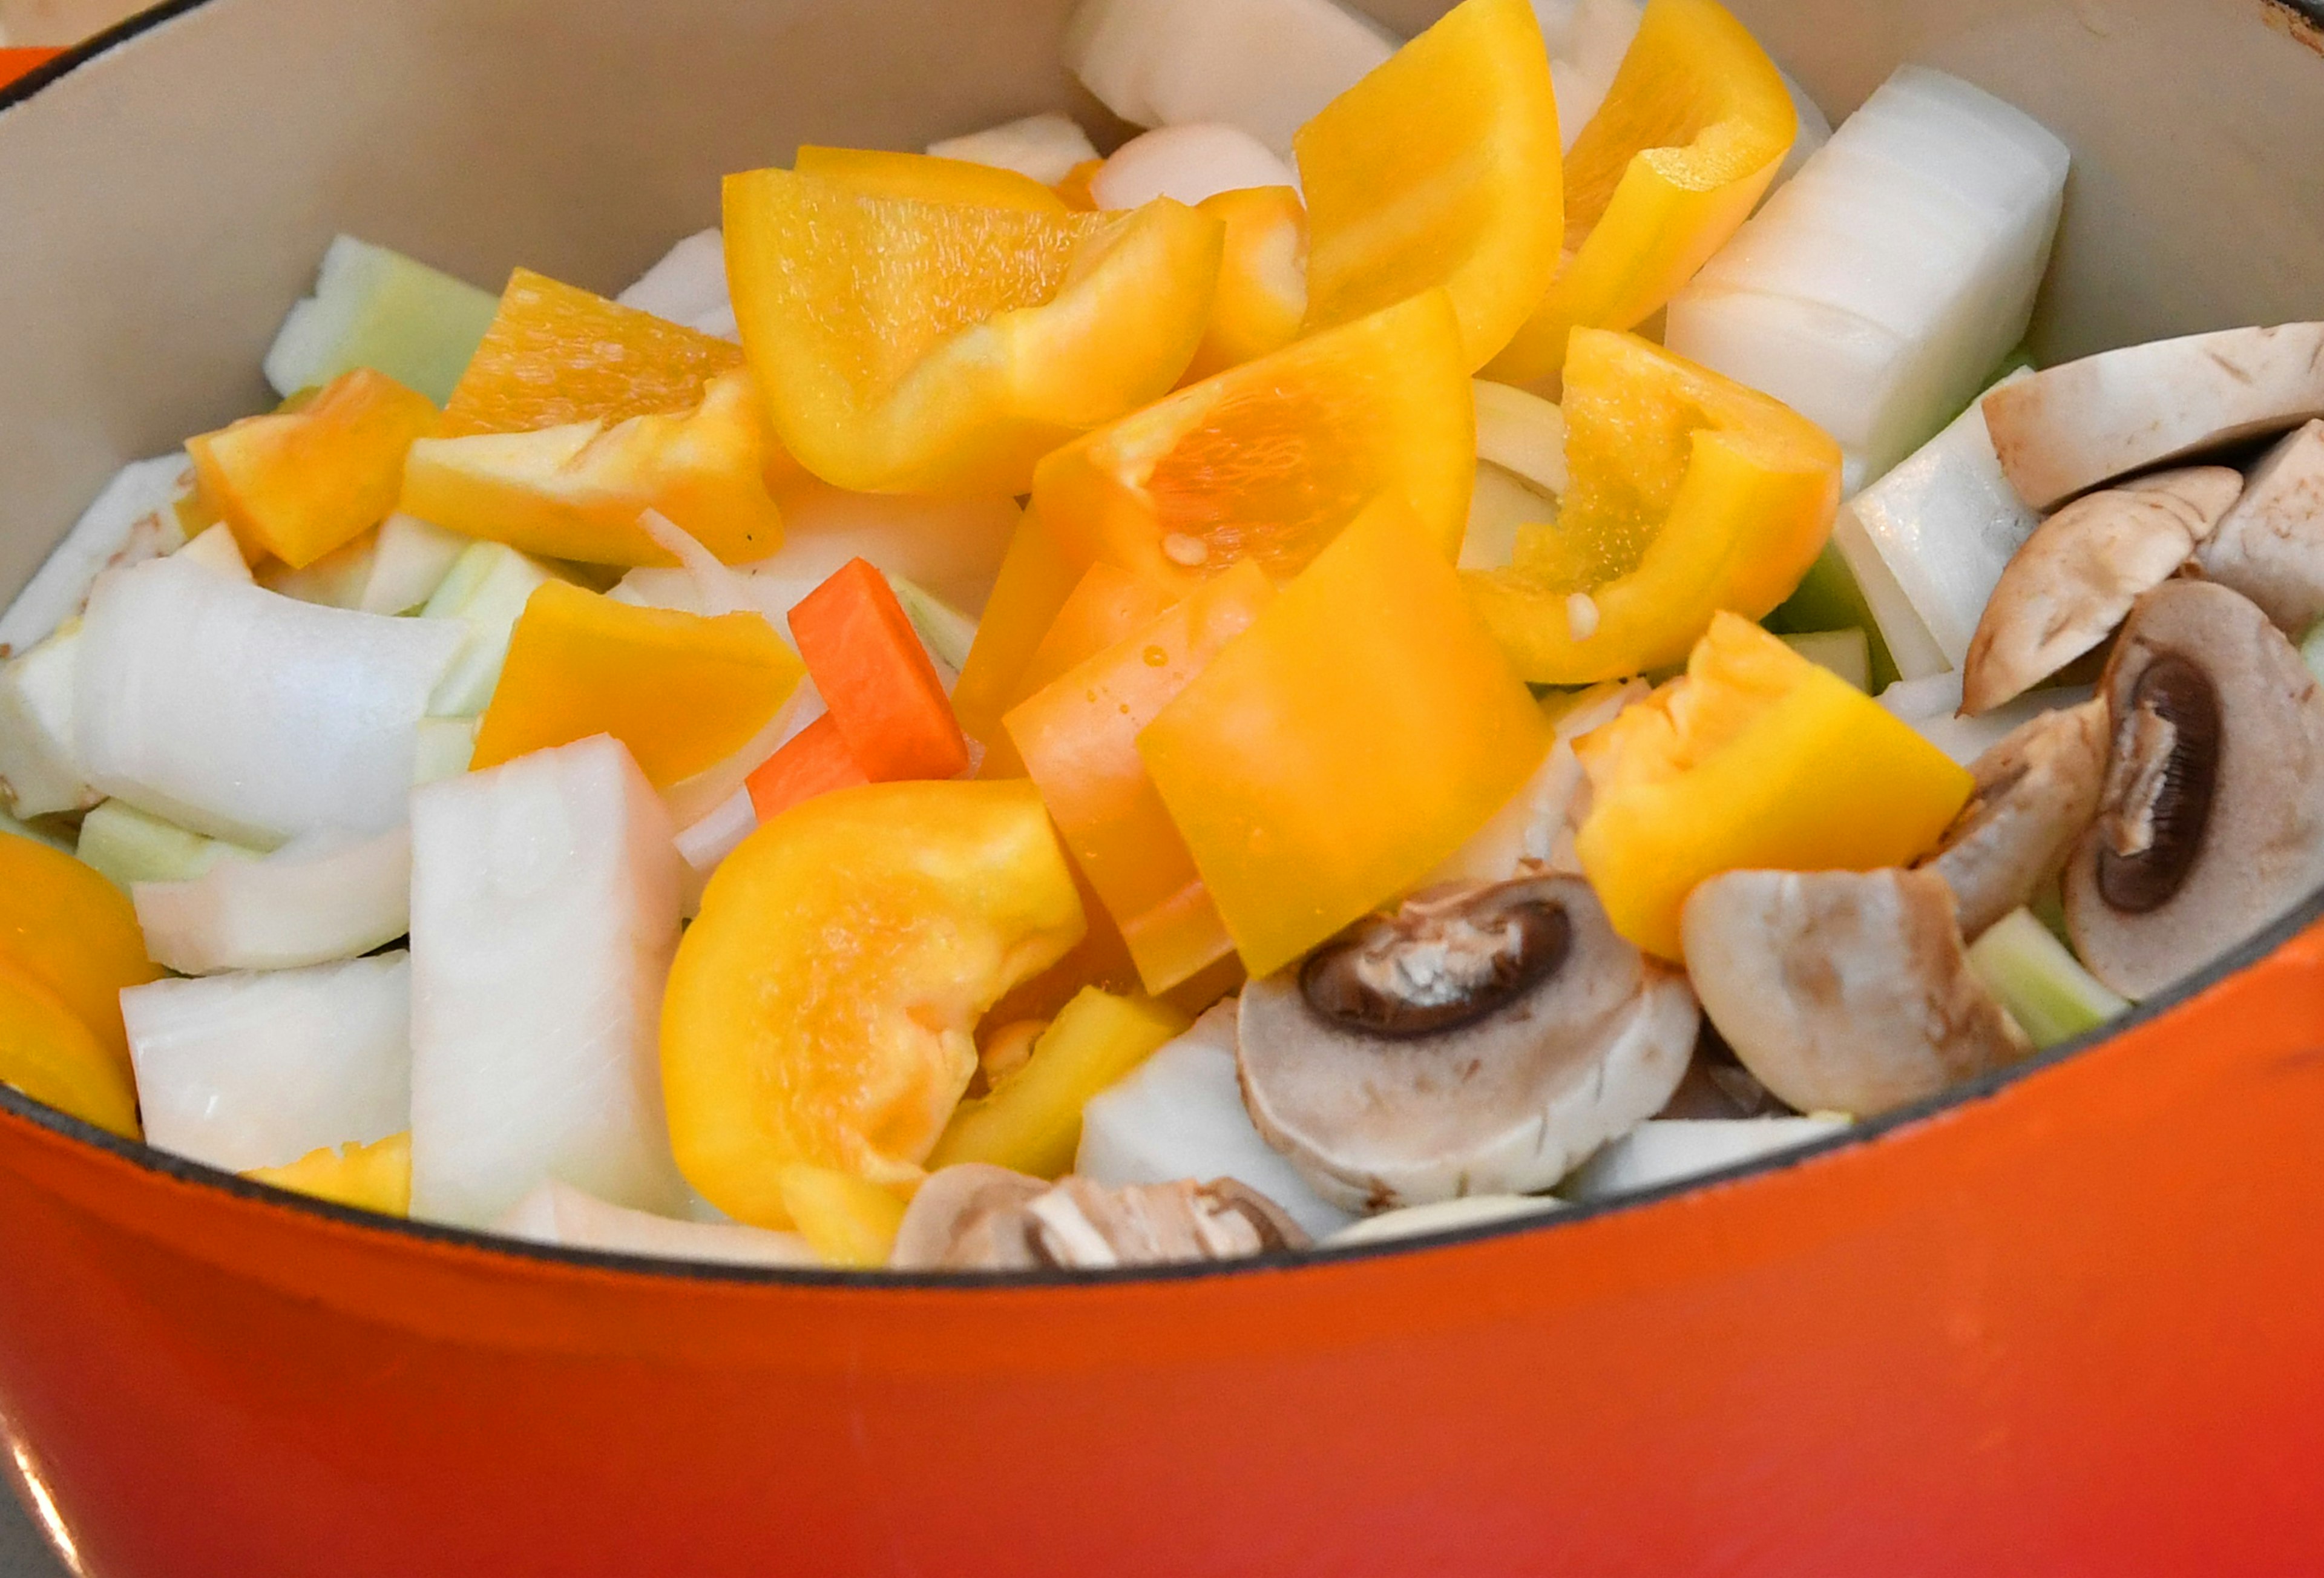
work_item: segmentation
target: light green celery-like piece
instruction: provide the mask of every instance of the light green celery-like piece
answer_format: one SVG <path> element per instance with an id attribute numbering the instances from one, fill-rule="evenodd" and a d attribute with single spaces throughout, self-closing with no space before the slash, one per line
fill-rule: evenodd
<path id="1" fill-rule="evenodd" d="M 2092 977 L 2070 951 L 2030 910 L 2020 909 L 1989 928 L 1969 949 L 1969 963 L 1978 977 L 2039 1047 L 2048 1048 L 2083 1035 L 2129 1010 L 2131 1003 Z"/>

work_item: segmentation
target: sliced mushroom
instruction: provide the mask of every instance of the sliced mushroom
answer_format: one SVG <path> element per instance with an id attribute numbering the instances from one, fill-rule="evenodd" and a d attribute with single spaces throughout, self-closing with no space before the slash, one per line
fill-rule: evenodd
<path id="1" fill-rule="evenodd" d="M 2134 346 L 2053 367 L 1991 391 L 1981 402 L 1997 454 L 2014 488 L 2030 507 L 2045 512 L 2080 494 L 2123 475 L 2287 429 L 2324 415 L 2324 323 L 2298 323 L 2272 328 L 2246 328 Z"/>
<path id="2" fill-rule="evenodd" d="M 1867 873 L 1736 872 L 1699 886 L 1684 907 L 1683 935 L 1689 971 L 1705 1010 L 1743 1064 L 1779 1097 L 1797 1110 L 1870 1115 L 1895 1108 L 2026 1057 L 2032 1046 L 1970 971 L 1950 886 L 1935 872 L 1887 870 Z"/>
<path id="3" fill-rule="evenodd" d="M 1975 716 L 2002 705 L 2099 645 L 2121 623 L 2138 596 L 2168 579 L 2185 565 L 2243 490 L 2241 475 L 2227 467 L 2200 467 L 2163 473 L 2079 500 L 2043 522 L 2013 557 L 1987 604 L 1963 664 L 1963 712 Z"/>
<path id="4" fill-rule="evenodd" d="M 2109 730 L 2106 705 L 2095 700 L 2076 707 L 2043 714 L 2023 725 L 1975 762 L 1976 792 L 1936 854 L 1922 863 L 1947 881 L 1956 899 L 1961 932 L 1969 941 L 2030 900 L 2063 866 L 2075 844 L 2095 821 L 2106 777 Z"/>
<path id="5" fill-rule="evenodd" d="M 932 1174 L 908 1211 L 889 1264 L 895 1269 L 1087 1269 L 1228 1260 L 1306 1247 L 1309 1237 L 1272 1202 L 1233 1179 L 1201 1184 L 1190 1181 L 1111 1189 L 1074 1176 L 1053 1185 L 995 1167 L 966 1164 Z"/>
<path id="6" fill-rule="evenodd" d="M 1662 1108 L 1687 1070 L 1700 1014 L 1682 977 L 1650 962 L 1615 934 L 1586 882 L 1553 876 L 1425 896 L 1352 927 L 1297 967 L 1247 987 L 1241 1000 L 1239 1054 L 1244 1100 L 1257 1128 L 1324 1197 L 1351 1209 L 1377 1211 L 1480 1194 L 1527 1194 L 1548 1188 L 1599 1147 Z"/>
<path id="7" fill-rule="evenodd" d="M 2117 645 L 2101 688 L 2112 718 L 2111 758 L 2098 822 L 2077 848 L 2064 882 L 2068 926 L 2084 966 L 2114 991 L 2135 999 L 2156 993 L 2250 938 L 2324 883 L 2324 691 L 2288 640 L 2249 599 L 2218 584 L 2178 580 L 2142 598 Z"/>
<path id="8" fill-rule="evenodd" d="M 2324 420 L 2312 421 L 2278 445 L 2253 471 L 2242 499 L 2223 518 L 2198 556 L 2205 575 L 2253 600 L 2280 629 L 2298 638 L 2324 619 Z"/>

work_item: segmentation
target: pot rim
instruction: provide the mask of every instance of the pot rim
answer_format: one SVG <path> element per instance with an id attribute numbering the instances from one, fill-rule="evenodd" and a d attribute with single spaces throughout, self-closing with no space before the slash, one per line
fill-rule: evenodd
<path id="1" fill-rule="evenodd" d="M 390 1240 L 454 1248 L 512 1262 L 543 1262 L 661 1281 L 731 1285 L 988 1293 L 1294 1273 L 1559 1232 L 1606 1215 L 1647 1209 L 1673 1197 L 1785 1171 L 1842 1150 L 1872 1145 L 1932 1119 L 2005 1096 L 2014 1086 L 2169 1014 L 2252 967 L 2324 920 L 2324 890 L 2319 890 L 2267 929 L 2190 977 L 2113 1021 L 2019 1063 L 1801 1146 L 1606 1200 L 1514 1220 L 1448 1229 L 1401 1239 L 1231 1260 L 1157 1267 L 982 1272 L 887 1271 L 754 1266 L 644 1256 L 555 1245 L 456 1226 L 383 1216 L 259 1182 L 117 1136 L 0 1084 L 0 1112 L 128 1163 L 141 1172 Z M 82 42 L 0 89 L 0 115 L 124 44 L 211 4 L 214 0 L 164 0 Z M 2277 0 L 2287 9 L 2324 23 L 2324 0 Z"/>

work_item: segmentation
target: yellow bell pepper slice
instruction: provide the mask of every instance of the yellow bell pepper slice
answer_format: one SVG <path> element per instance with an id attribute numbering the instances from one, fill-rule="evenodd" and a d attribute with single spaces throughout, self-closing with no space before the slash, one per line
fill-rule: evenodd
<path id="1" fill-rule="evenodd" d="M 142 1139 L 133 1076 L 61 999 L 6 956 L 0 955 L 0 1082 L 35 1100 L 128 1140 Z"/>
<path id="2" fill-rule="evenodd" d="M 1369 503 L 1386 495 L 1403 499 L 1448 564 L 1458 557 L 1475 477 L 1474 407 L 1454 317 L 1443 291 L 1433 290 L 1185 389 L 1047 457 L 1034 476 L 1033 506 L 1068 554 L 1082 563 L 1110 562 L 1181 595 L 1243 558 L 1252 559 L 1278 581 L 1298 574 Z"/>
<path id="3" fill-rule="evenodd" d="M 1196 205 L 1199 211 L 1220 220 L 1224 227 L 1224 250 L 1209 325 L 1181 383 L 1193 383 L 1283 348 L 1298 337 L 1306 307 L 1307 216 L 1298 192 L 1286 186 L 1235 189 L 1218 193 Z"/>
<path id="4" fill-rule="evenodd" d="M 1765 195 L 1797 134 L 1797 114 L 1779 71 L 1748 31 L 1715 0 L 1649 0 L 1637 35 L 1598 114 L 1583 129 L 1564 161 L 1565 235 L 1572 254 L 1544 300 L 1487 372 L 1489 376 L 1517 384 L 1553 379 L 1562 368 L 1573 327 L 1631 329 L 1664 307 L 1743 224 Z"/>
<path id="5" fill-rule="evenodd" d="M 148 959 L 143 932 L 128 896 L 94 870 L 73 857 L 29 838 L 0 833 L 0 958 L 56 997 L 87 1029 L 125 1079 L 132 1068 L 119 998 L 122 990 L 158 980 L 165 973 Z"/>
<path id="6" fill-rule="evenodd" d="M 306 567 L 378 525 L 396 506 L 406 454 L 435 424 L 438 412 L 428 398 L 369 368 L 352 370 L 285 411 L 251 418 L 188 442 L 203 503 L 232 529 L 246 559 L 257 561 L 271 554 L 296 569 Z"/>
<path id="7" fill-rule="evenodd" d="M 1071 212 L 1067 204 L 1054 189 L 1018 171 L 938 156 L 898 152 L 807 145 L 799 147 L 793 167 L 797 174 L 832 180 L 870 196 L 963 206 L 1007 208 L 1056 215 Z"/>
<path id="8" fill-rule="evenodd" d="M 771 556 L 782 543 L 782 514 L 766 488 L 769 452 L 757 391 L 748 370 L 738 368 L 709 379 L 699 405 L 687 414 L 636 416 L 612 427 L 592 420 L 534 431 L 421 439 L 413 445 L 406 466 L 401 510 L 447 529 L 545 557 L 613 566 L 668 565 L 675 561 L 637 523 L 649 508 L 665 515 L 727 564 L 752 562 Z"/>
<path id="9" fill-rule="evenodd" d="M 804 1165 L 786 1168 L 780 1178 L 781 1201 L 793 1226 L 826 1265 L 853 1269 L 875 1269 L 886 1265 L 907 1209 L 906 1202 L 891 1192 L 844 1172 Z"/>
<path id="10" fill-rule="evenodd" d="M 1256 565 L 1247 561 L 1204 586 L 1122 641 L 1063 674 L 1009 713 L 1004 724 L 1079 867 L 1120 927 L 1147 991 L 1158 993 L 1176 987 L 1232 952 L 1232 942 L 1139 754 L 1136 737 L 1231 641 L 1251 626 L 1274 595 L 1272 585 Z"/>
<path id="11" fill-rule="evenodd" d="M 1577 328 L 1566 371 L 1564 410 L 1570 481 L 1556 523 L 1520 528 L 1512 566 L 1467 575 L 1474 604 L 1524 678 L 1537 684 L 1578 685 L 1636 675 L 1681 661 L 1722 608 L 1754 620 L 1766 616 L 1795 589 L 1821 552 L 1836 514 L 1840 487 L 1840 449 L 1825 432 L 1778 402 L 1629 335 Z"/>
<path id="12" fill-rule="evenodd" d="M 625 604 L 554 579 L 533 591 L 514 627 L 500 680 L 479 726 L 472 769 L 480 771 L 521 756 L 604 734 L 626 744 L 645 777 L 659 789 L 669 789 L 734 756 L 770 724 L 806 676 L 805 664 L 762 616 L 737 613 L 714 618 Z"/>
<path id="13" fill-rule="evenodd" d="M 635 416 L 684 413 L 700 404 L 708 381 L 744 364 L 739 346 L 520 267 L 512 273 L 485 337 L 455 390 L 433 437 L 533 431 L 594 420 L 614 426 Z"/>
<path id="14" fill-rule="evenodd" d="M 1042 454 L 1168 392 L 1190 361 L 1209 320 L 1224 235 L 1220 222 L 1165 198 L 1129 215 L 1047 214 L 872 197 L 835 182 L 774 169 L 728 177 L 724 190 L 729 273 L 744 345 L 783 446 L 816 475 L 851 491 L 1022 494 Z"/>
<path id="15" fill-rule="evenodd" d="M 974 1026 L 1010 989 L 1046 969 L 1081 940 L 1085 922 L 1072 872 L 1033 785 L 1012 783 L 911 782 L 841 790 L 804 802 L 761 826 L 717 871 L 679 947 L 663 1005 L 661 1055 L 669 1128 L 677 1160 L 691 1183 L 723 1211 L 753 1226 L 789 1226 L 783 1179 L 797 1166 L 827 1167 L 880 1186 L 913 1184 L 976 1068 Z"/>
<path id="16" fill-rule="evenodd" d="M 1680 914 L 1690 892 L 1712 877 L 1735 870 L 1868 870 L 1906 865 L 1932 849 L 1974 791 L 1972 776 L 1871 698 L 1740 617 L 1720 613 L 1690 658 L 1687 673 L 1575 744 L 1593 789 L 1592 807 L 1576 843 L 1580 859 L 1616 930 L 1646 951 L 1672 961 L 1683 958 Z"/>
<path id="17" fill-rule="evenodd" d="M 1036 511 L 1026 511 L 1012 536 L 953 695 L 954 710 L 966 734 L 989 747 L 1002 739 L 1001 717 L 1022 696 L 1021 682 L 1045 636 L 1085 574 L 1041 522 Z"/>
<path id="18" fill-rule="evenodd" d="M 1550 744 L 1547 725 L 1532 697 L 1468 607 L 1456 570 L 1400 502 L 1378 504 L 1350 526 L 1173 700 L 1139 736 L 1139 751 L 1251 974 L 1272 974 L 1424 879 L 1499 810 L 1538 767 Z"/>
<path id="19" fill-rule="evenodd" d="M 349 1207 L 396 1217 L 409 1216 L 411 1171 L 410 1134 L 406 1131 L 371 1144 L 321 1148 L 283 1167 L 251 1170 L 244 1177 Z"/>
<path id="20" fill-rule="evenodd" d="M 1090 988 L 1076 995 L 1037 1039 L 1028 1060 L 984 1096 L 964 1101 L 929 1158 L 929 1170 L 969 1163 L 984 1163 L 1043 1178 L 1056 1178 L 1073 1169 L 1085 1104 L 1191 1026 L 1188 1017 L 1149 999 L 1120 997 Z"/>
<path id="21" fill-rule="evenodd" d="M 1548 58 L 1537 21 L 1526 0 L 1466 0 L 1322 111 L 1298 133 L 1294 143 L 1310 217 L 1307 331 L 1346 324 L 1438 284 L 1447 289 L 1460 322 L 1466 373 L 1478 370 L 1499 353 L 1547 291 L 1559 263 L 1563 229 L 1561 143 Z"/>

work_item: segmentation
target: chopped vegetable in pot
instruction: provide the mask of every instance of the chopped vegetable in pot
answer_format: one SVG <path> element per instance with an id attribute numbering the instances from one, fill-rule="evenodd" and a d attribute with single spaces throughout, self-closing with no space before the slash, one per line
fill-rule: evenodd
<path id="1" fill-rule="evenodd" d="M 264 362 L 281 402 L 122 471 L 0 621 L 0 1084 L 105 1130 L 322 1201 L 578 1249 L 772 1267 L 1053 1272 L 1267 1257 L 1519 1223 L 1795 1151 L 2090 1034 L 2187 981 L 2324 889 L 2324 324 L 2240 328 L 2034 369 L 2024 354 L 2070 161 L 2050 132 L 1967 81 L 1907 65 L 1835 131 L 1718 0 L 1468 0 L 1401 45 L 1331 0 L 1084 0 L 1064 63 L 1138 134 L 1108 153 L 1057 112 L 947 137 L 924 152 L 817 147 L 724 183 L 724 227 L 687 237 L 617 300 L 518 267 L 498 298 L 373 242 L 339 235 Z"/>

